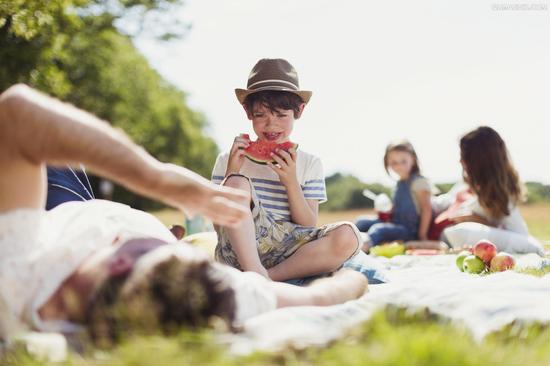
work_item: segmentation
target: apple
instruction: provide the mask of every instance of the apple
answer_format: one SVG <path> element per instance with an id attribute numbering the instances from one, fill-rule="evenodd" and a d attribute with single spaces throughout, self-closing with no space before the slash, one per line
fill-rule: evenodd
<path id="1" fill-rule="evenodd" d="M 472 253 L 469 251 L 464 250 L 457 255 L 456 260 L 456 264 L 458 268 L 462 271 L 464 271 L 463 264 L 464 260 L 466 257 L 471 255 Z"/>
<path id="2" fill-rule="evenodd" d="M 480 240 L 473 248 L 473 254 L 478 257 L 486 263 L 489 264 L 492 258 L 496 255 L 497 251 L 497 247 L 491 242 L 487 240 Z"/>
<path id="3" fill-rule="evenodd" d="M 463 264 L 463 268 L 465 272 L 469 273 L 478 274 L 482 272 L 486 269 L 486 266 L 482 259 L 474 255 L 470 255 L 465 258 L 464 259 Z"/>
<path id="4" fill-rule="evenodd" d="M 515 261 L 513 257 L 509 254 L 504 252 L 500 252 L 494 257 L 493 258 L 490 263 L 490 270 L 493 272 L 499 272 L 504 271 L 509 269 L 513 269 L 515 265 Z"/>

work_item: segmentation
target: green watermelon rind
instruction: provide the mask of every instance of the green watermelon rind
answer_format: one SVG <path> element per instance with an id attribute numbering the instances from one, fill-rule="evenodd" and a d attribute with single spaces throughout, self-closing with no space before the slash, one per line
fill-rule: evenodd
<path id="1" fill-rule="evenodd" d="M 249 153 L 245 152 L 245 157 L 251 161 L 258 164 L 263 165 L 267 165 L 270 160 L 265 160 L 256 158 L 250 155 Z M 293 149 L 297 150 L 299 145 L 295 143 L 292 144 L 294 145 L 290 148 L 295 148 Z M 276 163 L 276 161 L 275 160 L 271 160 L 271 163 Z"/>

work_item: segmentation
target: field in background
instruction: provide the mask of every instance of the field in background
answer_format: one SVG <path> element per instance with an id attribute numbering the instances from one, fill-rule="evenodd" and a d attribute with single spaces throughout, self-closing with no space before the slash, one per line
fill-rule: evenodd
<path id="1" fill-rule="evenodd" d="M 528 225 L 532 235 L 547 243 L 550 242 L 550 203 L 536 203 L 538 204 L 522 205 L 520 210 Z M 353 210 L 333 212 L 320 212 L 319 219 L 319 225 L 337 221 L 354 221 L 358 216 L 368 214 L 373 214 L 374 212 L 368 209 Z M 151 212 L 156 216 L 164 223 L 168 226 L 175 224 L 184 224 L 184 216 L 177 211 L 168 209 L 163 211 Z"/>

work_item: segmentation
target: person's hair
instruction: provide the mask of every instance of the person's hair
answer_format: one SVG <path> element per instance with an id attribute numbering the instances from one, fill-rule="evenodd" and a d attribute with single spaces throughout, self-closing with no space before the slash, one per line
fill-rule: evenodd
<path id="1" fill-rule="evenodd" d="M 404 140 L 399 140 L 391 143 L 387 145 L 384 156 L 384 166 L 387 173 L 389 174 L 389 156 L 391 152 L 397 151 L 409 153 L 413 158 L 414 162 L 409 175 L 420 175 L 420 169 L 417 155 L 413 146 L 408 140 L 402 139 Z"/>
<path id="2" fill-rule="evenodd" d="M 261 91 L 248 95 L 245 99 L 243 104 L 249 113 L 253 113 L 254 106 L 258 104 L 267 108 L 272 112 L 276 112 L 280 110 L 293 110 L 294 117 L 298 118 L 300 111 L 300 105 L 304 103 L 300 96 L 291 92 L 268 90 Z"/>
<path id="3" fill-rule="evenodd" d="M 130 332 L 136 332 L 148 334 L 157 332 L 172 333 L 183 326 L 200 327 L 209 325 L 214 318 L 222 319 L 227 326 L 231 328 L 235 315 L 236 308 L 234 292 L 225 279 L 218 273 L 210 262 L 203 260 L 186 263 L 175 257 L 171 258 L 156 265 L 147 276 L 128 292 L 124 287 L 130 275 L 111 278 L 104 283 L 93 298 L 87 309 L 85 322 L 92 341 L 98 346 L 109 347 L 121 340 Z"/>
<path id="4" fill-rule="evenodd" d="M 510 161 L 509 154 L 504 141 L 494 129 L 486 126 L 481 126 L 463 136 L 460 141 L 461 159 L 465 166 L 463 174 L 464 178 L 478 198 L 480 205 L 487 210 L 490 215 L 497 220 L 509 214 L 509 203 L 517 204 L 523 198 L 523 189 L 517 172 Z"/>

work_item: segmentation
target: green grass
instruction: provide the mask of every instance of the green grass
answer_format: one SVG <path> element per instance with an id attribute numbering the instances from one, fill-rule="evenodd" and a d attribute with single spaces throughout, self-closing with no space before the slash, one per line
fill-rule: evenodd
<path id="1" fill-rule="evenodd" d="M 422 313 L 411 316 L 400 310 L 393 309 L 376 315 L 371 321 L 357 328 L 347 337 L 324 349 L 309 349 L 298 351 L 289 351 L 277 354 L 262 354 L 258 353 L 245 357 L 230 356 L 221 346 L 215 344 L 209 331 L 194 333 L 187 331 L 169 338 L 160 336 L 138 337 L 124 343 L 113 351 L 91 353 L 83 357 L 73 355 L 67 364 L 76 366 L 159 365 L 167 366 L 186 365 L 378 365 L 453 365 L 457 366 L 476 365 L 550 365 L 550 331 L 539 327 L 510 327 L 505 334 L 490 335 L 483 343 L 475 343 L 464 329 L 446 323 L 438 322 L 428 315 Z M 21 352 L 4 361 L 6 365 L 35 365 L 40 364 Z"/>
<path id="2" fill-rule="evenodd" d="M 212 330 L 205 330 L 201 332 L 182 331 L 179 335 L 168 337 L 156 336 L 131 338 L 110 352 L 89 351 L 85 356 L 73 355 L 66 364 L 78 366 L 157 365 L 167 366 L 186 365 L 352 365 L 417 365 L 421 366 L 440 365 L 464 366 L 469 365 L 518 365 L 525 366 L 550 365 L 550 329 L 535 325 L 513 324 L 497 334 L 490 335 L 481 343 L 474 342 L 464 328 L 436 320 L 427 314 L 405 315 L 403 311 L 393 309 L 376 315 L 368 322 L 360 326 L 343 339 L 323 349 L 312 348 L 298 351 L 290 350 L 276 354 L 256 354 L 245 357 L 230 356 L 225 348 L 214 343 Z M 550 204 L 523 206 L 522 211 L 533 234 L 543 240 L 550 240 Z M 41 365 L 20 350 L 0 361 L 1 365 Z M 182 215 L 170 211 L 164 211 L 159 215 L 166 224 L 177 223 L 182 220 Z M 550 272 L 550 268 L 545 270 L 528 270 L 529 274 L 540 276 Z M 335 213 L 331 213 L 330 219 L 335 218 Z M 347 216 L 357 215 L 355 211 Z M 349 219 L 344 212 L 343 219 Z"/>

